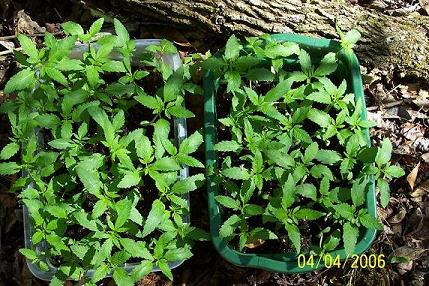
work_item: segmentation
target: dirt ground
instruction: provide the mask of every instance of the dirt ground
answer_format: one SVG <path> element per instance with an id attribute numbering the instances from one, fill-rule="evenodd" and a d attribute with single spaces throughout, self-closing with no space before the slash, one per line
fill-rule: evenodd
<path id="1" fill-rule="evenodd" d="M 385 229 L 380 232 L 368 253 L 384 254 L 387 262 L 385 267 L 372 269 L 363 268 L 353 269 L 350 262 L 343 268 L 333 268 L 300 275 L 271 273 L 261 270 L 241 268 L 230 264 L 221 258 L 209 241 L 197 243 L 194 248 L 194 256 L 173 271 L 175 278 L 174 283 L 170 282 L 161 274 L 154 273 L 141 280 L 137 285 L 326 285 L 407 285 L 420 286 L 429 285 L 429 177 L 429 79 L 396 78 L 386 71 L 362 67 L 369 118 L 377 122 L 377 126 L 371 130 L 372 143 L 379 143 L 383 137 L 390 137 L 394 147 L 393 160 L 401 165 L 406 172 L 406 176 L 391 183 L 392 196 L 388 209 L 378 209 Z M 16 71 L 17 66 L 12 51 L 18 44 L 15 34 L 24 33 L 41 42 L 43 33 L 47 31 L 61 35 L 59 23 L 71 20 L 87 25 L 103 12 L 89 9 L 83 1 L 74 0 L 66 1 L 22 1 L 0 0 L 0 101 L 4 100 L 3 89 L 5 83 Z M 23 285 L 27 286 L 48 285 L 48 283 L 34 278 L 26 266 L 25 261 L 18 251 L 23 245 L 22 207 L 14 194 L 7 192 L 15 177 L 0 177 L 0 286 Z M 143 22 L 126 25 L 135 38 L 167 38 L 173 41 L 183 54 L 196 51 L 203 52 L 209 49 L 214 51 L 225 43 L 223 38 L 211 35 L 196 35 L 189 31 Z M 350 5 L 362 5 L 391 14 L 417 12 L 428 15 L 425 8 L 429 11 L 429 1 L 421 0 L 350 0 Z M 208 231 L 209 226 L 205 188 L 191 194 L 192 223 Z M 5 146 L 10 131 L 6 119 L 0 116 L 0 146 Z M 196 97 L 188 100 L 188 106 L 198 117 L 202 118 L 202 97 Z M 198 119 L 190 119 L 189 124 L 190 132 L 202 128 L 202 122 Z M 115 285 L 111 279 L 106 279 L 99 285 Z M 205 159 L 202 148 L 199 152 L 200 160 Z"/>

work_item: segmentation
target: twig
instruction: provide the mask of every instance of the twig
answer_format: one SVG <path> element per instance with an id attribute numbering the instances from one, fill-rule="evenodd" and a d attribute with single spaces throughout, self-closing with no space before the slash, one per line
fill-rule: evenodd
<path id="1" fill-rule="evenodd" d="M 19 35 L 15 34 L 17 35 L 12 35 L 0 37 L 0 41 L 4 41 L 14 39 Z M 25 34 L 26 36 L 31 37 L 40 37 L 45 35 L 45 33 L 36 33 L 34 34 Z M 57 35 L 61 35 L 64 33 L 61 31 L 60 32 L 56 32 L 52 34 L 55 36 Z"/>
<path id="2" fill-rule="evenodd" d="M 11 54 L 12 54 L 14 50 L 18 50 L 19 51 L 23 49 L 20 47 L 19 48 L 13 49 L 9 49 L 4 51 L 0 51 L 0 56 Z"/>

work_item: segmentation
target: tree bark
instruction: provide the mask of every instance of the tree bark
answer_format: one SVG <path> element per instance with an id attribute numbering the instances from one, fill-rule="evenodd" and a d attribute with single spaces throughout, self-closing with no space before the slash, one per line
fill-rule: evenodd
<path id="1" fill-rule="evenodd" d="M 335 21 L 345 30 L 356 28 L 364 35 L 355 50 L 362 64 L 369 68 L 377 68 L 391 73 L 395 71 L 403 77 L 407 76 L 423 78 L 429 78 L 429 17 L 420 15 L 416 12 L 403 16 L 389 16 L 378 11 L 351 4 L 347 1 L 340 3 L 322 0 L 198 0 L 110 0 L 118 11 L 126 11 L 126 16 L 136 15 L 141 19 L 163 21 L 169 24 L 180 25 L 206 32 L 220 33 L 226 35 L 233 33 L 243 35 L 255 35 L 263 33 L 281 33 L 294 32 L 330 38 L 336 38 Z"/>

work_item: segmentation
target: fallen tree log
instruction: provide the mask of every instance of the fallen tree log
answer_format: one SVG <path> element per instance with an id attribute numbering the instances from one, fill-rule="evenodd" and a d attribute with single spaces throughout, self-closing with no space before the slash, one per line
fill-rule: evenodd
<path id="1" fill-rule="evenodd" d="M 406 76 L 424 78 L 429 78 L 429 17 L 418 14 L 417 12 L 402 16 L 390 16 L 375 10 L 352 4 L 347 1 L 340 3 L 333 1 L 315 0 L 311 1 L 289 0 L 206 0 L 110 0 L 116 12 L 121 12 L 128 19 L 134 15 L 140 19 L 162 21 L 168 24 L 179 25 L 198 30 L 228 35 L 232 33 L 243 35 L 255 35 L 263 33 L 277 33 L 294 32 L 330 38 L 336 38 L 335 25 L 336 20 L 343 30 L 354 28 L 359 30 L 363 37 L 355 49 L 362 64 L 370 69 L 375 67 L 390 73 L 397 72 L 402 78 Z"/>

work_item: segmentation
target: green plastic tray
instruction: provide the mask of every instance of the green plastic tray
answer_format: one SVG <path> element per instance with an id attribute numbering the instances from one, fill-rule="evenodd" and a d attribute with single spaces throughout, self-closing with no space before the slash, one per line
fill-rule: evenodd
<path id="1" fill-rule="evenodd" d="M 223 222 L 219 206 L 215 198 L 219 191 L 219 187 L 215 181 L 214 177 L 217 167 L 217 155 L 214 149 L 214 145 L 216 141 L 216 96 L 218 85 L 218 79 L 215 78 L 211 70 L 207 70 L 204 76 L 204 120 L 206 163 L 208 202 L 210 221 L 210 228 L 212 241 L 216 249 L 224 259 L 238 266 L 258 268 L 276 272 L 295 273 L 312 271 L 324 267 L 323 259 L 319 265 L 299 267 L 297 254 L 293 253 L 257 254 L 240 252 L 231 247 L 227 242 L 219 236 L 219 230 Z M 348 53 L 340 52 L 340 65 L 341 73 L 347 81 L 350 91 L 354 93 L 356 101 L 361 101 L 363 106 L 361 114 L 362 118 L 367 119 L 367 113 L 363 91 L 362 81 L 358 59 L 354 53 Z M 282 41 L 295 42 L 308 50 L 313 59 L 320 58 L 320 55 L 330 52 L 337 52 L 342 49 L 339 42 L 334 40 L 315 38 L 294 34 L 273 34 L 273 40 Z M 376 236 L 376 230 L 361 228 L 362 237 L 355 247 L 355 254 L 359 255 L 364 252 L 369 248 Z M 374 180 L 371 179 L 366 201 L 368 212 L 375 217 L 377 217 L 376 201 Z M 342 261 L 348 258 L 344 249 L 339 249 L 328 253 L 335 259 L 338 255 Z M 364 133 L 368 146 L 370 146 L 369 132 L 365 129 Z M 313 259 L 317 261 L 318 257 Z"/>

